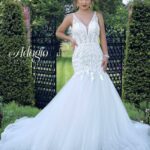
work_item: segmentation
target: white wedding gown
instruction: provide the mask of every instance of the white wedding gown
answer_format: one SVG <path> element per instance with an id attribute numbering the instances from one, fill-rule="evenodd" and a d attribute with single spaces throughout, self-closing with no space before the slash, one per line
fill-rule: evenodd
<path id="1" fill-rule="evenodd" d="M 1 135 L 0 150 L 150 150 L 150 125 L 134 121 L 130 119 L 118 93 L 115 88 L 107 72 L 104 72 L 101 66 L 102 58 L 102 51 L 98 41 L 100 28 L 99 27 L 96 12 L 94 14 L 89 24 L 88 28 L 79 20 L 75 14 L 73 14 L 73 18 L 72 35 L 76 40 L 78 44 L 75 48 L 72 58 L 72 62 L 74 70 L 74 74 L 48 105 L 34 117 L 29 117 L 25 116 L 8 125 Z"/>

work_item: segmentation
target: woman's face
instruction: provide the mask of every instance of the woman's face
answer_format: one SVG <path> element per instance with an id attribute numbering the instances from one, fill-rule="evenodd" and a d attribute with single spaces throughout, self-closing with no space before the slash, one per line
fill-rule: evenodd
<path id="1" fill-rule="evenodd" d="M 91 0 L 77 0 L 77 6 L 82 9 L 88 9 L 89 8 L 91 4 Z"/>

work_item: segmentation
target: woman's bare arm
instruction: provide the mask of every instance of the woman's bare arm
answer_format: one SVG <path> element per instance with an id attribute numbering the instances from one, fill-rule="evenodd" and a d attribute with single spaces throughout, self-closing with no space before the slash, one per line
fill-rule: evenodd
<path id="1" fill-rule="evenodd" d="M 98 12 L 97 12 L 99 24 L 100 26 L 100 41 L 103 53 L 105 56 L 105 54 L 108 55 L 108 50 L 106 36 L 104 24 L 104 21 L 102 13 Z"/>
<path id="2" fill-rule="evenodd" d="M 56 36 L 57 37 L 61 39 L 70 41 L 71 40 L 71 36 L 67 35 L 64 33 L 68 27 L 72 24 L 72 18 L 71 14 L 67 14 L 69 15 L 66 15 L 64 19 L 60 25 L 58 27 L 55 34 Z"/>
<path id="3" fill-rule="evenodd" d="M 109 58 L 108 51 L 107 43 L 105 30 L 104 21 L 103 17 L 101 13 L 97 13 L 98 17 L 98 20 L 100 28 L 100 40 L 101 46 L 103 53 L 103 60 L 101 65 L 103 68 L 105 72 L 107 70 L 108 58 Z"/>

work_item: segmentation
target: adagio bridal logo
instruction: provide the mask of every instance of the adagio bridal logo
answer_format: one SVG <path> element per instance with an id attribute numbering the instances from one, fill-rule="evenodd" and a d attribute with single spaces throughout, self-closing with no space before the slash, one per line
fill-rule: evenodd
<path id="1" fill-rule="evenodd" d="M 44 47 L 40 47 L 40 49 L 36 50 L 31 50 L 30 45 L 26 50 L 25 47 L 23 47 L 19 50 L 15 52 L 9 52 L 8 56 L 12 58 L 22 57 L 20 58 L 27 57 L 31 57 L 32 58 L 32 62 L 37 59 L 39 62 L 42 57 L 47 57 L 48 55 L 48 51 L 43 49 L 45 48 Z"/>

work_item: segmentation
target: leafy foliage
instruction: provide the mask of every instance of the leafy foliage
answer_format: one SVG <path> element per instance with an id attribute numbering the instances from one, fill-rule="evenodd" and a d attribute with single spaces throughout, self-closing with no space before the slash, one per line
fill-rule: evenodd
<path id="1" fill-rule="evenodd" d="M 124 99 L 126 99 L 130 102 L 136 104 L 136 106 L 140 107 L 141 102 L 146 102 L 148 108 L 148 105 L 150 97 L 149 88 L 150 82 L 149 78 L 150 70 L 149 60 L 150 54 L 149 50 L 150 44 L 149 38 L 150 34 L 149 30 L 150 22 L 150 5 L 146 4 L 142 2 L 137 2 L 133 4 L 132 9 L 132 14 L 130 17 L 129 24 L 128 22 L 127 41 L 126 50 L 124 63 L 123 84 L 123 95 Z"/>
<path id="2" fill-rule="evenodd" d="M 115 28 L 125 28 L 127 23 L 128 15 L 128 11 L 126 6 L 125 8 L 125 6 L 122 2 L 122 0 L 114 0 L 116 1 L 108 0 L 95 0 L 95 2 L 94 9 L 99 10 L 102 12 L 104 17 L 105 23 L 106 24 L 110 26 L 113 26 Z"/>
<path id="3" fill-rule="evenodd" d="M 63 1 L 57 0 L 31 0 L 33 1 L 27 0 L 21 0 L 22 4 L 25 5 L 29 6 L 31 13 L 31 25 L 34 26 L 39 26 L 49 23 L 50 19 L 52 15 L 57 16 L 58 20 L 56 21 L 60 22 L 63 18 L 65 13 L 65 7 L 66 3 L 68 5 L 72 3 L 68 0 L 61 0 Z"/>
<path id="4" fill-rule="evenodd" d="M 25 5 L 29 6 L 31 11 L 31 18 L 32 18 L 31 22 L 32 26 L 37 26 L 45 24 L 47 24 L 50 20 L 51 15 L 55 15 L 57 18 L 57 26 L 63 19 L 65 14 L 66 8 L 70 8 L 67 6 L 71 6 L 73 5 L 73 1 L 65 0 L 59 1 L 61 0 L 31 0 L 33 1 L 27 0 L 21 0 L 24 6 Z M 127 22 L 127 13 L 128 11 L 126 7 L 122 4 L 122 0 L 114 0 L 116 1 L 108 0 L 95 0 L 95 2 L 93 8 L 93 9 L 98 11 L 100 10 L 102 11 L 107 25 L 113 26 L 117 28 L 124 28 Z"/>
<path id="5" fill-rule="evenodd" d="M 29 57 L 23 56 L 24 51 L 27 50 L 28 45 L 27 40 L 25 29 L 25 25 L 23 19 L 22 9 L 19 3 L 8 1 L 4 4 L 4 8 L 3 10 L 1 19 L 2 21 L 0 29 L 0 50 L 1 48 L 0 55 L 0 95 L 4 97 L 4 102 L 9 102 L 13 100 L 17 101 L 18 103 L 25 104 L 30 104 L 34 103 L 33 98 L 33 89 L 32 68 L 31 59 L 29 55 Z"/>

